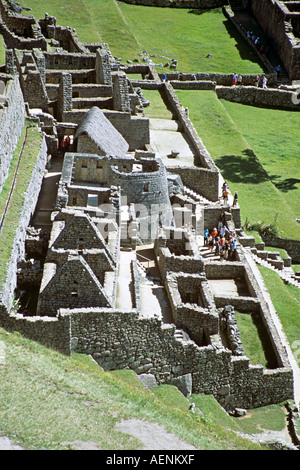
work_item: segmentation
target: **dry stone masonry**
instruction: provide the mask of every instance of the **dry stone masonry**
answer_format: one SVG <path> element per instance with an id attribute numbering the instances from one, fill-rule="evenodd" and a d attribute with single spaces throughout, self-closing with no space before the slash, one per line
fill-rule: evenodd
<path id="1" fill-rule="evenodd" d="M 91 355 L 104 370 L 128 368 L 156 383 L 174 384 L 185 393 L 213 394 L 226 410 L 257 407 L 280 402 L 294 397 L 293 371 L 274 320 L 274 310 L 265 297 L 265 288 L 252 256 L 252 242 L 241 231 L 240 208 L 220 200 L 221 175 L 178 99 L 175 89 L 183 87 L 215 90 L 218 96 L 244 102 L 285 105 L 284 92 L 253 90 L 250 76 L 246 85 L 238 91 L 229 90 L 229 76 L 198 74 L 186 77 L 173 71 L 165 83 L 152 65 L 123 65 L 112 57 L 107 44 L 82 44 L 74 30 L 57 26 L 55 18 L 46 14 L 44 19 L 37 21 L 11 9 L 8 2 L 0 0 L 1 30 L 7 49 L 5 66 L 0 75 L 0 189 L 7 177 L 10 162 L 23 128 L 26 116 L 34 116 L 41 132 L 41 146 L 18 226 L 6 275 L 0 291 L 0 327 L 12 330 L 65 354 L 75 352 Z M 167 162 L 153 150 L 150 137 L 150 122 L 143 109 L 150 104 L 142 97 L 143 86 L 160 91 L 193 151 L 193 165 L 181 165 L 175 149 Z M 234 259 L 220 261 L 203 255 L 202 229 L 219 225 L 220 216 L 239 241 Z M 264 332 L 268 367 L 252 363 L 245 355 L 235 317 L 235 311 L 251 316 Z M 172 7 L 206 8 L 224 5 L 222 1 L 195 0 L 190 2 L 171 2 Z M 46 195 L 54 203 L 47 209 L 39 207 L 51 175 L 57 182 Z M 129 80 L 130 73 L 140 73 L 144 80 Z M 57 48 L 55 52 L 47 52 L 47 41 Z M 298 259 L 299 247 L 295 243 L 292 256 Z M 220 290 L 220 283 L 228 285 L 229 291 Z M 51 168 L 59 163 L 58 176 Z"/>

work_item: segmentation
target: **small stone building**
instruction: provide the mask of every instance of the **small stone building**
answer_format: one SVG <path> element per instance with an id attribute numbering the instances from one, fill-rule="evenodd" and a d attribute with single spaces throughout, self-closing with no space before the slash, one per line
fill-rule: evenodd
<path id="1" fill-rule="evenodd" d="M 94 106 L 88 111 L 79 125 L 75 135 L 75 141 L 77 141 L 77 151 L 79 152 L 95 154 L 102 156 L 109 155 L 120 156 L 125 156 L 129 148 L 128 144 L 122 136 L 105 116 L 103 112 L 98 107 Z"/>

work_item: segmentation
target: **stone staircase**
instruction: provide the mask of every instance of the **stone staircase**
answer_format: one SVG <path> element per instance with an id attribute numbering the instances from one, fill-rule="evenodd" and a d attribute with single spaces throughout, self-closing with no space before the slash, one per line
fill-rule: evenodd
<path id="1" fill-rule="evenodd" d="M 176 329 L 174 335 L 177 340 L 181 342 L 183 342 L 194 343 L 194 342 L 189 336 L 186 332 L 180 329 Z"/>
<path id="2" fill-rule="evenodd" d="M 256 263 L 268 268 L 276 272 L 279 276 L 285 283 L 293 285 L 296 287 L 300 288 L 300 277 L 298 278 L 295 274 L 293 270 L 290 266 L 284 266 L 284 260 L 276 258 L 272 259 L 273 258 L 267 258 L 266 256 L 262 256 L 260 252 L 255 253 L 252 249 L 252 256 Z"/>
<path id="3" fill-rule="evenodd" d="M 212 202 L 204 197 L 200 195 L 190 188 L 186 186 L 184 186 L 185 195 L 189 196 L 190 197 L 197 202 L 204 205 L 206 204 L 210 205 Z"/>

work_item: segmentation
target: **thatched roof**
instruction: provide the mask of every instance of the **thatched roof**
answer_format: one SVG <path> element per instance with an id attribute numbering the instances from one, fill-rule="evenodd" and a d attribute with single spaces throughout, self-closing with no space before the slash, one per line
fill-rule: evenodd
<path id="1" fill-rule="evenodd" d="M 121 134 L 117 130 L 105 116 L 103 112 L 97 107 L 92 107 L 87 113 L 79 125 L 75 135 L 75 139 L 78 139 L 82 134 L 86 134 L 98 147 L 102 155 L 120 156 L 124 156 L 127 152 L 129 148 L 128 144 Z"/>

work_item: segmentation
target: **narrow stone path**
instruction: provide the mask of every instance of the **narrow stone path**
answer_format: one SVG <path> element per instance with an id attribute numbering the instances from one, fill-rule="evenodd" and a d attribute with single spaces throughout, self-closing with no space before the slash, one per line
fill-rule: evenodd
<path id="1" fill-rule="evenodd" d="M 134 251 L 126 251 L 120 250 L 120 254 L 119 269 L 118 277 L 117 294 L 116 307 L 123 310 L 129 309 L 133 309 L 132 294 L 132 282 L 131 265 L 131 261 L 135 259 L 136 256 Z"/>

